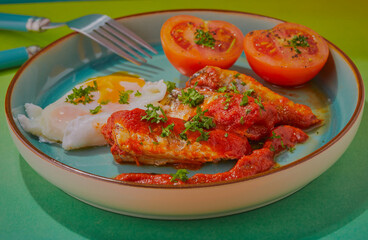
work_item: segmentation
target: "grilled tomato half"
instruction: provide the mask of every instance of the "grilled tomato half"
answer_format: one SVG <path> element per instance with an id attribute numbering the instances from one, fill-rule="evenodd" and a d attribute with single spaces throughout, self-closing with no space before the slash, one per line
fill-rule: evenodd
<path id="1" fill-rule="evenodd" d="M 303 84 L 315 77 L 325 64 L 329 54 L 329 48 L 327 43 L 321 36 L 311 29 L 299 24 L 291 23 L 282 23 L 277 25 L 273 28 L 268 30 L 256 30 L 248 33 L 244 39 L 244 48 L 245 54 L 250 65 L 254 72 L 267 81 L 274 84 L 284 86 L 295 86 Z"/>
<path id="2" fill-rule="evenodd" d="M 190 76 L 207 65 L 215 66 L 226 69 L 232 66 L 242 53 L 243 49 L 243 33 L 234 25 L 224 21 L 206 21 L 194 16 L 184 15 L 180 15 L 169 18 L 164 24 L 161 29 L 161 42 L 166 56 L 173 66 L 183 75 Z"/>

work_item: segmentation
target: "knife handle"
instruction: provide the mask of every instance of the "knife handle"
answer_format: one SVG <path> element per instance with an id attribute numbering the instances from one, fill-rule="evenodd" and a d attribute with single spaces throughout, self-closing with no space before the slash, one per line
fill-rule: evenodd
<path id="1" fill-rule="evenodd" d="M 29 47 L 21 47 L 13 49 L 8 50 L 0 51 L 0 70 L 9 68 L 13 67 L 17 67 L 21 65 L 37 52 L 41 49 L 37 46 L 31 46 Z"/>
<path id="2" fill-rule="evenodd" d="M 40 17 L 24 15 L 11 14 L 5 13 L 0 13 L 0 29 L 10 30 L 21 31 L 31 31 L 40 32 L 42 31 L 41 27 L 47 25 L 50 21 L 49 19 Z"/>

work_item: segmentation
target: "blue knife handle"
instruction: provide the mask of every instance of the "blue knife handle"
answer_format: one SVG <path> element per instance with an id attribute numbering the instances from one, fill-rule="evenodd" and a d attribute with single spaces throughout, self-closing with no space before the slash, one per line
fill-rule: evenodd
<path id="1" fill-rule="evenodd" d="M 19 47 L 21 48 L 17 48 L 8 50 L 0 51 L 0 70 L 3 69 L 11 68 L 12 67 L 17 67 L 21 65 L 26 61 L 29 59 L 30 55 L 26 47 Z"/>
<path id="2" fill-rule="evenodd" d="M 0 13 L 0 29 L 10 30 L 23 31 L 41 31 L 41 29 L 33 28 L 31 27 L 35 21 L 39 21 L 45 18 L 42 18 L 33 16 L 23 15 Z"/>

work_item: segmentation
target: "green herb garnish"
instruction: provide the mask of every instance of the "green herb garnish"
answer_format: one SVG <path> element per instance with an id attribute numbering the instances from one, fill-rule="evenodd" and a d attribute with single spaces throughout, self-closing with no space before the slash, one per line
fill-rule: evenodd
<path id="1" fill-rule="evenodd" d="M 216 91 L 222 93 L 226 92 L 227 88 L 226 86 L 220 88 Z"/>
<path id="2" fill-rule="evenodd" d="M 245 106 L 247 105 L 249 101 L 248 96 L 249 96 L 255 91 L 252 89 L 250 89 L 246 91 L 243 93 L 242 101 L 241 99 L 240 106 Z"/>
<path id="3" fill-rule="evenodd" d="M 274 152 L 275 150 L 274 146 L 272 145 L 271 144 L 270 150 Z"/>
<path id="4" fill-rule="evenodd" d="M 162 132 L 160 136 L 163 137 L 168 137 L 171 133 L 170 129 L 171 130 L 173 130 L 175 124 L 173 123 L 169 125 L 165 128 L 162 127 Z"/>
<path id="5" fill-rule="evenodd" d="M 263 105 L 261 101 L 261 97 L 259 95 L 258 99 L 255 99 L 254 102 L 258 105 L 259 105 L 260 108 L 265 111 L 264 105 Z"/>
<path id="6" fill-rule="evenodd" d="M 226 139 L 228 137 L 228 133 L 225 133 L 224 137 L 225 135 Z"/>
<path id="7" fill-rule="evenodd" d="M 176 88 L 176 83 L 174 82 L 168 81 L 164 81 L 164 82 L 167 86 L 167 92 L 171 93 L 172 90 Z"/>
<path id="8" fill-rule="evenodd" d="M 225 98 L 224 104 L 225 106 L 224 105 L 224 110 L 227 110 L 229 107 L 232 97 L 233 96 L 226 93 L 223 97 Z"/>
<path id="9" fill-rule="evenodd" d="M 239 92 L 236 86 L 236 82 L 234 81 L 232 81 L 230 86 L 229 89 L 233 91 L 235 93 L 239 93 Z"/>
<path id="10" fill-rule="evenodd" d="M 181 90 L 181 95 L 177 98 L 184 104 L 186 104 L 190 106 L 190 107 L 194 107 L 200 105 L 204 100 L 204 95 L 201 94 L 193 88 L 188 88 L 187 91 Z"/>
<path id="11" fill-rule="evenodd" d="M 106 105 L 111 101 L 107 100 L 103 100 L 105 101 L 101 101 L 100 104 L 102 105 Z"/>
<path id="12" fill-rule="evenodd" d="M 93 81 L 94 87 L 88 86 L 84 88 L 81 85 L 79 88 L 75 88 L 75 86 L 72 90 L 72 93 L 67 96 L 65 102 L 69 102 L 76 105 L 76 104 L 80 103 L 85 104 L 90 102 L 93 101 L 93 95 L 90 93 L 98 90 L 97 83 L 96 81 Z"/>
<path id="13" fill-rule="evenodd" d="M 119 97 L 119 103 L 122 104 L 129 104 L 129 102 L 130 94 L 134 92 L 132 90 L 128 90 L 126 91 L 121 91 Z"/>
<path id="14" fill-rule="evenodd" d="M 248 104 L 249 100 L 247 95 L 245 94 L 244 94 L 240 103 L 240 106 L 246 106 Z"/>
<path id="15" fill-rule="evenodd" d="M 270 139 L 280 139 L 281 143 L 280 141 L 281 145 L 281 147 L 283 148 L 287 148 L 286 147 L 283 142 L 283 140 L 282 140 L 280 135 L 276 135 L 276 133 L 274 132 L 272 132 L 272 137 L 271 135 Z"/>
<path id="16" fill-rule="evenodd" d="M 280 135 L 276 135 L 276 134 L 273 130 L 272 132 L 272 137 L 271 135 L 270 139 L 281 139 L 281 136 Z"/>
<path id="17" fill-rule="evenodd" d="M 160 106 L 157 107 L 153 106 L 155 105 L 149 104 L 145 106 L 147 108 L 145 112 L 147 114 L 140 119 L 143 120 L 151 121 L 151 123 L 155 123 L 166 122 L 167 120 L 166 114 Z M 161 117 L 157 111 L 159 111 L 163 114 L 162 115 Z"/>
<path id="18" fill-rule="evenodd" d="M 184 124 L 185 128 L 185 130 L 184 131 L 180 133 L 180 137 L 184 140 L 187 140 L 187 137 L 186 132 L 189 130 L 193 132 L 198 131 L 201 133 L 200 138 L 199 136 L 196 140 L 197 142 L 202 141 L 202 140 L 207 141 L 209 137 L 209 133 L 204 131 L 204 129 L 208 129 L 207 130 L 216 126 L 212 118 L 204 115 L 208 110 L 202 111 L 202 110 L 198 105 L 197 110 L 197 114 L 191 119 Z"/>
<path id="19" fill-rule="evenodd" d="M 176 173 L 174 174 L 170 174 L 172 177 L 170 181 L 171 182 L 175 182 L 179 181 L 176 179 L 179 179 L 184 182 L 188 180 L 188 178 L 187 174 L 189 174 L 189 172 L 185 169 L 178 169 Z"/>
<path id="20" fill-rule="evenodd" d="M 296 47 L 308 47 L 310 46 L 307 40 L 308 38 L 302 35 L 297 36 L 296 34 L 291 40 L 288 40 L 288 46 L 293 47 L 293 48 L 297 54 L 300 54 L 302 52 Z"/>
<path id="21" fill-rule="evenodd" d="M 244 94 L 248 96 L 252 96 L 250 95 L 256 91 L 254 89 L 250 89 L 246 91 L 242 94 Z"/>
<path id="22" fill-rule="evenodd" d="M 209 133 L 204 131 L 203 129 L 198 129 L 199 133 L 200 131 L 200 135 L 196 140 L 196 142 L 205 141 L 207 141 L 209 138 Z"/>
<path id="23" fill-rule="evenodd" d="M 143 94 L 141 93 L 137 90 L 135 94 L 136 97 L 141 96 Z"/>
<path id="24" fill-rule="evenodd" d="M 196 44 L 204 47 L 208 47 L 213 49 L 215 45 L 215 41 L 216 41 L 213 36 L 209 31 L 204 31 L 201 29 L 197 29 L 195 33 L 195 42 Z"/>
<path id="25" fill-rule="evenodd" d="M 99 105 L 94 109 L 90 109 L 90 113 L 93 114 L 97 114 L 99 111 L 100 113 L 100 111 L 102 107 L 103 106 Z"/>
<path id="26" fill-rule="evenodd" d="M 295 151 L 295 147 L 289 147 L 288 150 L 289 152 L 293 153 Z"/>

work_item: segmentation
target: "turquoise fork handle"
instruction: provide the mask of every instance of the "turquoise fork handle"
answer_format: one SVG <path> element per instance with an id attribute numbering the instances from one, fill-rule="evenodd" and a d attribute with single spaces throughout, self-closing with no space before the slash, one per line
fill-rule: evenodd
<path id="1" fill-rule="evenodd" d="M 33 55 L 39 51 L 41 49 L 37 46 L 32 46 L 30 47 L 21 47 L 13 49 L 8 50 L 0 51 L 0 70 L 9 68 L 13 67 L 17 67 L 21 65 L 26 61 Z"/>
<path id="2" fill-rule="evenodd" d="M 0 29 L 10 30 L 21 31 L 34 31 L 38 32 L 42 31 L 41 27 L 50 22 L 49 20 L 45 18 L 32 16 L 24 15 L 10 14 L 4 13 L 0 13 Z"/>

